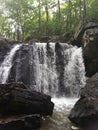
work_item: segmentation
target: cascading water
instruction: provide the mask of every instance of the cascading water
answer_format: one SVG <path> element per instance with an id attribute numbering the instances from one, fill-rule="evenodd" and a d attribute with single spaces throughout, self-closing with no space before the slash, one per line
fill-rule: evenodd
<path id="1" fill-rule="evenodd" d="M 12 66 L 12 61 L 16 51 L 21 47 L 21 45 L 17 45 L 13 47 L 10 52 L 9 52 L 0 66 L 0 83 L 4 84 L 4 82 L 5 84 L 7 80 L 10 72 L 10 70 Z"/>
<path id="2" fill-rule="evenodd" d="M 52 123 L 47 125 L 52 125 L 51 128 L 47 128 L 47 130 L 51 130 L 49 129 L 56 130 L 62 130 L 65 128 L 65 124 L 63 128 L 62 123 L 64 124 L 65 120 L 64 119 L 61 124 L 62 128 L 60 126 L 60 119 L 64 117 L 64 113 L 67 113 L 67 111 L 75 102 L 76 101 L 79 94 L 80 89 L 85 86 L 85 70 L 82 55 L 82 48 L 73 47 L 73 46 L 67 44 L 61 43 L 35 43 L 31 44 L 27 44 L 17 45 L 13 47 L 9 53 L 8 53 L 3 62 L 0 66 L 0 83 L 11 82 L 22 82 L 32 89 L 40 92 L 43 93 L 51 95 L 54 98 L 52 99 L 55 104 L 55 111 L 53 117 L 54 118 L 47 119 L 52 121 Z M 57 126 L 58 127 L 54 128 L 54 123 L 56 127 Z M 44 124 L 44 128 L 41 128 L 46 130 Z"/>

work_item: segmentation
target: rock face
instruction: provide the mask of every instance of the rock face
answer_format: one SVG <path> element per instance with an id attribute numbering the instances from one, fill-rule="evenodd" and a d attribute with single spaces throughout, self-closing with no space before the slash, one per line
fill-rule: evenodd
<path id="1" fill-rule="evenodd" d="M 93 75 L 97 72 L 98 72 L 98 23 L 96 26 L 86 30 L 83 36 L 83 40 L 84 54 L 85 67 L 86 67 L 87 76 L 89 76 L 89 77 Z"/>
<path id="2" fill-rule="evenodd" d="M 89 78 L 90 77 L 96 73 L 98 72 L 98 22 L 96 20 L 92 19 L 93 20 L 87 20 L 81 21 L 77 29 L 76 30 L 75 35 L 74 33 L 74 37 L 73 39 L 75 40 L 72 40 L 71 44 L 79 46 L 82 46 L 83 48 L 83 53 L 85 65 L 86 70 L 86 74 Z"/>
<path id="3" fill-rule="evenodd" d="M 81 97 L 80 98 L 77 102 L 74 107 L 71 111 L 70 116 L 69 114 L 69 119 L 74 123 L 79 126 L 83 127 L 87 127 L 88 124 L 90 124 L 90 122 L 93 122 L 98 120 L 98 73 L 96 74 L 91 78 L 87 81 L 87 86 L 86 84 L 85 88 L 82 89 L 80 93 Z"/>
<path id="4" fill-rule="evenodd" d="M 51 97 L 47 95 L 39 93 L 39 92 L 32 91 L 28 89 L 27 88 L 24 84 L 20 83 L 11 83 L 7 84 L 0 84 L 0 130 L 16 130 L 16 129 L 20 130 L 24 130 L 26 129 L 31 130 L 34 128 L 35 128 L 39 127 L 42 119 L 42 116 L 52 115 L 54 105 L 51 101 Z"/>

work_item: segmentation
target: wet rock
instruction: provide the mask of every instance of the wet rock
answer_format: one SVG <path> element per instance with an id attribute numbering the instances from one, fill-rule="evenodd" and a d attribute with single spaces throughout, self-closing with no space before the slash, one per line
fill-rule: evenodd
<path id="1" fill-rule="evenodd" d="M 78 100 L 71 111 L 69 115 L 69 118 L 72 122 L 81 127 L 86 128 L 89 123 L 90 125 L 90 122 L 95 122 L 93 121 L 98 120 L 98 73 L 96 74 L 92 77 L 89 80 L 88 78 L 87 85 L 82 89 L 81 90 L 80 94 L 81 96 L 79 100 Z"/>
<path id="2" fill-rule="evenodd" d="M 30 115 L 26 116 L 18 116 L 14 117 L 16 116 L 12 117 L 0 118 L 0 130 L 33 130 L 39 128 L 41 124 L 42 120 L 43 119 L 39 116 L 41 115 Z"/>
<path id="3" fill-rule="evenodd" d="M 96 120 L 89 121 L 85 128 L 82 130 L 98 130 L 98 119 L 94 119 Z"/>
<path id="4" fill-rule="evenodd" d="M 10 83 L 6 84 L 0 84 L 0 130 L 32 130 L 36 129 L 40 127 L 42 121 L 42 117 L 45 116 L 52 115 L 54 105 L 51 101 L 51 97 L 47 95 L 39 93 L 39 92 L 32 91 L 32 90 L 27 88 L 23 83 Z"/>
<path id="5" fill-rule="evenodd" d="M 12 83 L 8 84 L 0 84 L 0 114 L 1 118 L 3 116 L 12 115 L 27 114 L 25 115 L 30 114 L 38 114 L 46 116 L 48 115 L 52 115 L 54 105 L 51 101 L 51 97 L 44 94 L 42 94 L 38 92 L 32 91 L 28 89 L 26 89 L 26 87 L 21 83 L 17 84 L 19 83 Z M 7 107 L 4 107 L 5 106 Z"/>
<path id="6" fill-rule="evenodd" d="M 83 127 L 85 127 L 89 121 L 94 119 L 98 118 L 98 100 L 93 98 L 89 98 L 87 97 L 85 98 L 80 98 L 77 102 L 74 107 L 71 111 L 70 116 L 69 114 L 69 119 L 78 126 Z"/>

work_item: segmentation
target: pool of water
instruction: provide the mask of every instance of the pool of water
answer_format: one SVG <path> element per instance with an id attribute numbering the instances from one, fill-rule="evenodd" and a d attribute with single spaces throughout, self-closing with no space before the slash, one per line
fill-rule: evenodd
<path id="1" fill-rule="evenodd" d="M 71 109 L 78 99 L 79 98 L 72 98 L 74 99 L 70 98 L 53 98 L 52 101 L 53 101 L 55 105 L 54 110 L 52 117 L 48 117 L 43 120 L 43 123 L 41 128 L 39 129 L 42 130 L 71 130 L 71 123 L 68 119 L 68 117 L 67 119 L 69 113 Z"/>

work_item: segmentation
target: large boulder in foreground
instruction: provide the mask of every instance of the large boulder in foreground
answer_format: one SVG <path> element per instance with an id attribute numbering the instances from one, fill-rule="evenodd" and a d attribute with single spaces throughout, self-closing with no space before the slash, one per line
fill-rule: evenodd
<path id="1" fill-rule="evenodd" d="M 39 92 L 32 91 L 26 88 L 23 84 L 12 83 L 10 84 L 0 84 L 0 116 L 9 115 L 27 114 L 38 114 L 47 116 L 48 115 L 52 115 L 54 105 L 51 101 L 51 97 L 47 95 L 39 93 Z M 5 106 L 7 107 L 4 107 Z"/>
<path id="2" fill-rule="evenodd" d="M 81 88 L 81 94 L 80 92 L 81 96 L 80 99 L 77 101 L 75 105 L 71 111 L 69 115 L 69 119 L 75 124 L 81 127 L 87 127 L 88 124 L 90 124 L 95 121 L 98 121 L 98 73 L 96 74 L 92 77 L 93 78 L 88 79 L 87 84 L 82 90 Z"/>
<path id="3" fill-rule="evenodd" d="M 42 116 L 46 116 L 50 115 L 51 117 L 53 110 L 54 105 L 51 101 L 51 97 L 50 96 L 33 91 L 27 88 L 24 84 L 20 83 L 11 83 L 7 84 L 0 84 L 0 130 L 33 130 L 39 128 L 41 124 L 42 120 Z"/>

